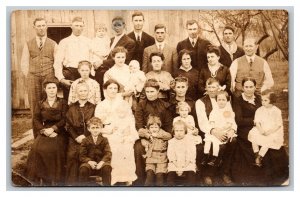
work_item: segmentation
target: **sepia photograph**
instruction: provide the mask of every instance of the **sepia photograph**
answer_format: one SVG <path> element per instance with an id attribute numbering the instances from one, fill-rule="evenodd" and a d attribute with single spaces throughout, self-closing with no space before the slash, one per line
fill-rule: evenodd
<path id="1" fill-rule="evenodd" d="M 289 11 L 281 9 L 177 9 L 170 10 L 163 9 L 121 10 L 69 10 L 65 9 L 15 10 L 10 13 L 11 106 L 11 187 L 133 187 L 284 187 L 290 185 L 289 149 Z"/>

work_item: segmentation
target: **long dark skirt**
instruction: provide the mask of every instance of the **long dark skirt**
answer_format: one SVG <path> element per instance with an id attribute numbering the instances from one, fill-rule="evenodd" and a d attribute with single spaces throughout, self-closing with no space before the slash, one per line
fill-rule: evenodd
<path id="1" fill-rule="evenodd" d="M 288 179 L 289 175 L 289 167 L 288 156 L 283 146 L 279 150 L 269 149 L 262 161 L 262 167 L 256 167 L 254 164 L 255 157 L 253 152 L 251 143 L 246 139 L 237 137 L 237 146 L 233 157 L 232 166 L 232 176 L 233 180 L 236 185 L 247 186 L 274 186 L 281 185 L 284 181 Z"/>
<path id="2" fill-rule="evenodd" d="M 33 144 L 28 156 L 27 165 L 27 173 L 28 179 L 32 181 L 34 185 L 49 186 L 63 185 L 64 183 L 63 179 L 64 175 L 65 153 L 65 149 L 64 140 L 63 136 L 59 135 L 53 138 L 47 137 L 43 135 L 38 135 Z"/>

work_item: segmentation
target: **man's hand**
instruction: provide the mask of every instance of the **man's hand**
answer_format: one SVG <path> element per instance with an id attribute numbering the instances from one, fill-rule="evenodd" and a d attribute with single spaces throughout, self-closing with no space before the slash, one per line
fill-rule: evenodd
<path id="1" fill-rule="evenodd" d="M 89 166 L 90 165 L 92 169 L 96 169 L 97 165 L 97 162 L 93 161 L 88 161 Z"/>
<path id="2" fill-rule="evenodd" d="M 96 165 L 96 169 L 98 170 L 101 169 L 104 163 L 105 162 L 101 161 Z"/>
<path id="3" fill-rule="evenodd" d="M 99 61 L 93 63 L 93 66 L 96 71 L 100 66 L 101 68 L 102 63 L 103 65 L 103 60 L 99 60 Z"/>
<path id="4" fill-rule="evenodd" d="M 60 82 L 64 85 L 67 86 L 72 86 L 70 85 L 74 82 L 71 80 L 63 79 L 62 78 Z"/>
<path id="5" fill-rule="evenodd" d="M 77 143 L 81 144 L 82 140 L 86 137 L 83 135 L 78 136 L 76 139 L 75 139 Z"/>

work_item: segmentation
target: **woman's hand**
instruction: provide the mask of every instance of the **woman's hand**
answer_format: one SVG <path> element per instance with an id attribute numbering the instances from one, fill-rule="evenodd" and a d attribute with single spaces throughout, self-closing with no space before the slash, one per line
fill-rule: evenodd
<path id="1" fill-rule="evenodd" d="M 47 128 L 43 130 L 43 134 L 47 136 L 48 138 L 54 131 L 54 129 L 52 128 Z"/>
<path id="2" fill-rule="evenodd" d="M 215 128 L 211 130 L 211 134 L 218 138 L 221 142 L 222 140 L 222 142 L 227 140 L 227 136 L 226 133 L 225 133 L 221 130 L 217 128 Z"/>
<path id="3" fill-rule="evenodd" d="M 77 143 L 81 144 L 82 140 L 86 137 L 83 135 L 78 136 L 76 139 L 75 139 Z"/>
<path id="4" fill-rule="evenodd" d="M 57 134 L 58 133 L 54 132 L 50 134 L 49 137 L 53 138 L 57 136 Z"/>
<path id="5" fill-rule="evenodd" d="M 88 161 L 89 166 L 90 165 L 92 169 L 96 169 L 97 165 L 97 162 L 93 161 Z"/>

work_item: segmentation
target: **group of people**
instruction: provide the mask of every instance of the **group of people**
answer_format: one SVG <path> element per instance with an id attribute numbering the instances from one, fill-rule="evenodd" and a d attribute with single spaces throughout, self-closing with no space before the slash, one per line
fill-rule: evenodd
<path id="1" fill-rule="evenodd" d="M 30 102 L 33 122 L 34 141 L 28 156 L 27 175 L 34 185 L 45 186 L 88 186 L 101 178 L 101 184 L 105 186 L 121 184 L 131 186 L 193 186 L 221 184 L 232 185 L 279 185 L 288 178 L 288 157 L 283 146 L 283 126 L 280 108 L 275 107 L 276 95 L 270 90 L 274 83 L 269 65 L 265 60 L 255 54 L 258 46 L 253 38 L 246 38 L 242 48 L 235 43 L 234 28 L 230 26 L 225 27 L 223 33 L 224 42 L 219 47 L 211 45 L 209 41 L 200 37 L 199 26 L 197 20 L 188 20 L 186 24 L 188 38 L 178 43 L 175 49 L 166 43 L 166 26 L 162 24 L 155 25 L 153 37 L 143 31 L 144 17 L 143 12 L 133 12 L 132 19 L 134 30 L 126 36 L 125 31 L 126 24 L 122 17 L 115 17 L 112 21 L 112 26 L 115 36 L 110 40 L 107 35 L 107 27 L 103 24 L 97 25 L 95 29 L 96 37 L 92 40 L 81 35 L 84 27 L 84 20 L 80 17 L 75 17 L 72 22 L 72 34 L 60 41 L 59 46 L 47 36 L 47 24 L 45 19 L 37 18 L 33 23 L 37 36 L 25 44 L 21 62 L 22 71 L 29 81 Z M 59 98 L 57 94 L 60 87 L 63 91 L 63 98 Z"/>

